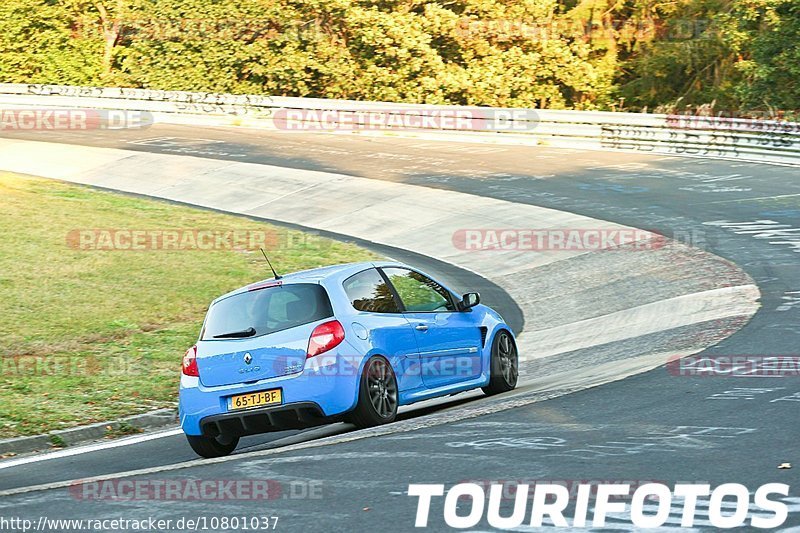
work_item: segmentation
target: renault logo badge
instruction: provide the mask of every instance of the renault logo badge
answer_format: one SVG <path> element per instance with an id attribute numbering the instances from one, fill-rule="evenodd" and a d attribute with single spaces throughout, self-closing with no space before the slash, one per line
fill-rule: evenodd
<path id="1" fill-rule="evenodd" d="M 252 357 L 250 353 L 246 353 L 244 357 L 244 362 L 249 365 L 252 361 Z"/>

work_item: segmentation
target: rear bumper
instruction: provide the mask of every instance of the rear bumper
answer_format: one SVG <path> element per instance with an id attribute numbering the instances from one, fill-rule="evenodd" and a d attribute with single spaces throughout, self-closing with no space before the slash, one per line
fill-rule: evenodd
<path id="1" fill-rule="evenodd" d="M 200 420 L 200 429 L 203 435 L 209 437 L 215 437 L 222 435 L 237 437 L 287 429 L 301 429 L 320 425 L 330 422 L 331 418 L 326 416 L 321 407 L 313 402 L 298 402 L 294 403 L 209 416 Z"/>
<path id="2" fill-rule="evenodd" d="M 179 416 L 182 429 L 186 434 L 198 436 L 208 431 L 230 430 L 242 435 L 323 424 L 354 408 L 358 397 L 362 361 L 356 362 L 353 370 L 341 371 L 335 366 L 329 368 L 321 367 L 316 360 L 313 365 L 309 363 L 301 373 L 263 380 L 254 383 L 215 387 L 204 387 L 196 377 L 181 376 L 181 384 L 179 398 Z M 281 388 L 283 404 L 250 410 L 234 411 L 228 409 L 229 396 Z M 334 355 L 327 359 L 335 363 L 338 358 Z"/>

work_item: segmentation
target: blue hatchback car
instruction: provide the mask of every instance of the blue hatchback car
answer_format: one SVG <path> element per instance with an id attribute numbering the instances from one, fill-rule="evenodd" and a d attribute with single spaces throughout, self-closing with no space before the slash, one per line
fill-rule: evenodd
<path id="1" fill-rule="evenodd" d="M 514 335 L 498 313 L 480 303 L 479 293 L 471 292 L 460 296 L 420 271 L 395 261 L 338 265 L 304 271 L 249 285 L 216 299 L 210 306 L 197 344 L 188 350 L 183 359 L 179 408 L 180 423 L 194 452 L 206 458 L 231 454 L 241 436 L 295 428 L 304 428 L 342 420 L 366 427 L 393 422 L 399 406 L 480 387 L 489 395 L 512 390 L 517 384 L 518 360 Z"/>

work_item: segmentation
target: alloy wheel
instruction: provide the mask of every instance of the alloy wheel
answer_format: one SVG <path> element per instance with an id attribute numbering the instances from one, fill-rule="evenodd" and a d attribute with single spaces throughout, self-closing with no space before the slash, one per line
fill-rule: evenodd
<path id="1" fill-rule="evenodd" d="M 397 402 L 397 385 L 392 371 L 387 362 L 380 358 L 372 360 L 367 373 L 367 385 L 371 403 L 377 414 L 383 418 L 390 418 L 396 410 Z"/>
<path id="2" fill-rule="evenodd" d="M 506 333 L 501 333 L 498 344 L 498 357 L 502 374 L 504 379 L 507 384 L 512 386 L 516 385 L 518 377 L 518 360 L 516 348 Z"/>

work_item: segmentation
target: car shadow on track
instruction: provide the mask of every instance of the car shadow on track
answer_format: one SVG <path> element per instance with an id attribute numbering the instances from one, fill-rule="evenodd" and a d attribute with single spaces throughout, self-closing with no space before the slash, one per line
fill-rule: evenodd
<path id="1" fill-rule="evenodd" d="M 33 454 L 15 459 L 20 463 L 3 468 L 0 478 L 0 491 L 67 482 L 89 478 L 112 476 L 144 469 L 168 468 L 194 461 L 202 461 L 191 449 L 182 433 L 176 432 L 177 428 L 163 432 L 163 436 L 154 435 L 149 439 L 116 446 L 110 440 L 105 447 L 101 442 L 66 449 L 77 452 L 66 456 L 57 454 Z M 355 432 L 357 428 L 352 424 L 341 422 L 304 430 L 291 430 L 244 437 L 233 455 L 246 456 L 250 453 L 293 445 Z M 480 404 L 480 399 L 485 397 L 480 391 L 470 391 L 456 395 L 429 400 L 401 408 L 397 418 L 398 422 L 411 420 L 472 404 Z"/>
<path id="2" fill-rule="evenodd" d="M 350 433 L 358 429 L 355 425 L 344 422 L 330 424 L 304 430 L 297 430 L 289 432 L 280 432 L 280 438 L 274 438 L 279 433 L 270 433 L 245 437 L 241 441 L 234 454 L 243 454 L 251 452 L 278 448 L 324 438 Z M 459 394 L 425 401 L 402 407 L 399 412 L 396 421 L 403 421 L 421 417 L 448 409 L 457 407 L 475 402 L 485 397 L 480 391 L 470 391 Z"/>

